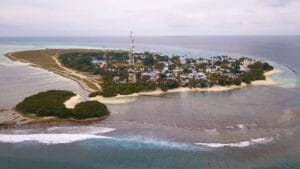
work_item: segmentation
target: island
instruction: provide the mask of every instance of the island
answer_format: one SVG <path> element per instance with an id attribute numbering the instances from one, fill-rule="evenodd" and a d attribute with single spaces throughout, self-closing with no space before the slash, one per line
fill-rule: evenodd
<path id="1" fill-rule="evenodd" d="M 260 61 L 246 57 L 235 58 L 227 56 L 217 56 L 206 58 L 190 58 L 186 56 L 170 56 L 154 52 L 136 52 L 133 54 L 126 50 L 66 49 L 47 49 L 43 50 L 25 51 L 6 54 L 12 59 L 24 62 L 28 62 L 34 65 L 57 73 L 77 81 L 83 88 L 91 92 L 90 97 L 94 97 L 98 95 L 105 97 L 113 97 L 119 95 L 128 95 L 136 93 L 154 91 L 158 89 L 165 92 L 171 89 L 183 88 L 198 89 L 208 89 L 218 86 L 229 87 L 236 86 L 248 85 L 255 81 L 266 79 L 265 73 L 272 71 L 274 69 L 269 63 Z M 129 59 L 133 55 L 134 60 Z"/>
<path id="2" fill-rule="evenodd" d="M 95 101 L 90 101 L 82 102 L 78 104 L 72 109 L 70 109 L 65 106 L 65 102 L 71 98 L 76 95 L 73 92 L 60 90 L 48 90 L 50 91 L 43 92 L 30 96 L 26 98 L 21 102 L 16 105 L 16 111 L 26 115 L 34 115 L 38 117 L 55 117 L 64 119 L 68 118 L 72 118 L 80 120 L 84 119 L 97 118 L 101 118 L 105 117 L 109 115 L 109 111 L 105 105 L 99 102 Z"/>
<path id="3" fill-rule="evenodd" d="M 69 91 L 52 90 L 36 94 L 26 98 L 16 106 L 15 110 L 30 119 L 50 117 L 54 117 L 60 120 L 64 119 L 82 121 L 93 119 L 102 120 L 110 114 L 105 104 L 113 104 L 126 103 L 134 100 L 141 95 L 159 95 L 165 93 L 193 91 L 223 91 L 245 87 L 252 84 L 275 84 L 269 77 L 274 73 L 280 72 L 268 63 L 247 57 L 231 57 L 225 55 L 201 58 L 194 58 L 186 56 L 175 55 L 171 56 L 156 52 L 133 52 L 132 48 L 128 50 L 102 49 L 44 49 L 14 52 L 5 54 L 7 57 L 15 61 L 29 64 L 58 74 L 78 82 L 82 88 L 90 93 L 86 100 L 79 95 Z"/>

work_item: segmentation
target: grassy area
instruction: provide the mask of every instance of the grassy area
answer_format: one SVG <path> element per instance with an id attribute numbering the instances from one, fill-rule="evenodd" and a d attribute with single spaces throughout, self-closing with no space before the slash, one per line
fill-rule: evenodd
<path id="1" fill-rule="evenodd" d="M 19 60 L 32 63 L 37 65 L 43 68 L 45 68 L 49 70 L 59 70 L 63 71 L 63 69 L 57 65 L 57 64 L 53 58 L 52 57 L 58 53 L 56 52 L 60 51 L 56 49 L 49 49 L 47 50 L 37 50 L 25 51 L 13 53 L 13 57 L 17 60 Z"/>
<path id="2" fill-rule="evenodd" d="M 82 79 L 83 82 L 90 88 L 94 90 L 99 90 L 99 89 L 95 84 L 90 82 L 90 81 L 86 79 Z M 98 84 L 99 84 L 99 83 L 98 82 Z"/>
<path id="3" fill-rule="evenodd" d="M 69 91 L 57 90 L 49 90 L 51 91 L 43 92 L 39 93 L 26 98 L 16 106 L 16 110 L 25 114 L 34 114 L 40 117 L 47 117 L 52 116 L 60 118 L 68 118 L 83 119 L 101 117 L 106 116 L 110 113 L 105 105 L 96 101 L 89 101 L 80 103 L 76 105 L 74 109 L 69 109 L 65 107 L 64 102 L 71 98 L 73 96 L 75 96 L 75 94 Z"/>
<path id="4" fill-rule="evenodd" d="M 79 82 L 79 84 L 84 84 L 83 87 L 86 88 L 85 86 L 93 90 L 99 90 L 99 88 L 94 84 L 97 83 L 92 81 L 95 79 L 89 78 L 87 75 L 86 78 L 88 79 L 84 79 L 75 74 L 73 74 L 69 72 L 65 69 L 59 65 L 57 63 L 54 58 L 56 56 L 61 53 L 66 53 L 74 50 L 65 50 L 51 49 L 48 49 L 44 50 L 35 50 L 16 52 L 11 54 L 11 56 L 7 55 L 9 57 L 13 60 L 17 60 L 34 64 L 35 66 L 43 68 L 54 72 L 63 75 L 72 79 Z"/>

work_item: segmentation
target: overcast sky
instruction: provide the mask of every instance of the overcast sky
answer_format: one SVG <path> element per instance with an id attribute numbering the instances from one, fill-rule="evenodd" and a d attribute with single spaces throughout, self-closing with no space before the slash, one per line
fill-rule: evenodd
<path id="1" fill-rule="evenodd" d="M 0 0 L 0 36 L 84 36 L 107 35 L 127 35 L 130 30 L 134 31 L 136 35 L 221 35 L 244 34 L 249 35 L 260 34 L 270 34 L 274 35 L 291 34 L 300 34 L 300 4 L 299 0 L 146 0 L 40 0 Z"/>

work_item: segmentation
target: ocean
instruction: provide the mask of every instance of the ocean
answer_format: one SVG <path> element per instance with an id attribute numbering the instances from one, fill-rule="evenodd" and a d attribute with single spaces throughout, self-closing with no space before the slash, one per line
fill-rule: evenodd
<path id="1" fill-rule="evenodd" d="M 186 55 L 190 57 L 208 57 L 218 55 L 227 55 L 236 57 L 245 56 L 252 57 L 269 62 L 282 72 L 271 77 L 278 83 L 274 86 L 251 86 L 236 90 L 221 92 L 195 92 L 164 94 L 159 96 L 143 96 L 130 103 L 113 105 L 109 104 L 109 108 L 112 113 L 110 117 L 103 121 L 87 125 L 82 125 L 69 123 L 63 124 L 41 125 L 39 124 L 0 130 L 0 163 L 1 169 L 61 169 L 165 169 L 224 169 L 293 169 L 300 168 L 300 76 L 300 36 L 213 36 L 177 37 L 135 37 L 136 51 L 143 51 L 161 52 L 170 55 Z M 13 62 L 2 55 L 8 52 L 23 50 L 47 48 L 100 48 L 129 49 L 129 37 L 1 37 L 0 42 L 0 109 L 12 109 L 20 101 L 26 97 L 35 93 L 51 89 L 58 89 L 71 90 L 85 97 L 89 94 L 75 82 L 50 72 L 21 63 Z"/>

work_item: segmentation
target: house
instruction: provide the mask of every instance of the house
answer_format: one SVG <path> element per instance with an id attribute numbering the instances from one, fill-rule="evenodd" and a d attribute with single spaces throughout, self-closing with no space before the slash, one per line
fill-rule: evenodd
<path id="1" fill-rule="evenodd" d="M 207 67 L 206 70 L 207 73 L 212 73 L 213 71 L 213 69 L 209 67 Z"/>
<path id="2" fill-rule="evenodd" d="M 242 67 L 246 67 L 246 68 L 250 65 L 254 64 L 254 61 L 249 59 L 244 59 L 241 64 Z"/>
<path id="3" fill-rule="evenodd" d="M 144 77 L 148 77 L 151 81 L 157 81 L 159 78 L 158 72 L 157 74 L 155 71 L 149 71 L 151 72 L 146 72 L 142 73 L 143 78 Z"/>
<path id="4" fill-rule="evenodd" d="M 167 70 L 168 72 L 169 64 L 169 63 L 165 61 L 161 61 L 157 63 L 160 64 L 164 65 L 163 70 L 162 68 L 162 73 L 166 72 Z"/>
<path id="5" fill-rule="evenodd" d="M 186 64 L 186 60 L 185 56 L 181 56 L 180 59 L 180 63 L 182 64 Z"/>
<path id="6" fill-rule="evenodd" d="M 243 72 L 248 72 L 250 69 L 249 68 L 244 66 L 240 66 L 240 71 Z"/>
<path id="7" fill-rule="evenodd" d="M 240 71 L 244 72 L 248 72 L 250 69 L 248 67 L 253 64 L 254 64 L 254 61 L 249 59 L 244 59 L 241 63 L 240 67 Z"/>
<path id="8" fill-rule="evenodd" d="M 120 77 L 119 76 L 115 76 L 114 75 L 113 80 L 115 83 L 119 83 L 120 79 Z"/>
<path id="9" fill-rule="evenodd" d="M 102 64 L 103 61 L 101 60 L 94 59 L 90 62 L 95 65 L 100 64 Z"/>
<path id="10" fill-rule="evenodd" d="M 167 73 L 166 76 L 168 80 L 172 80 L 175 79 L 174 74 L 172 73 Z"/>
<path id="11" fill-rule="evenodd" d="M 176 75 L 174 76 L 178 76 L 183 70 L 180 68 L 176 67 L 173 71 L 173 73 Z"/>
<path id="12" fill-rule="evenodd" d="M 215 69 L 219 71 L 220 69 L 221 71 L 221 66 L 215 66 Z"/>

